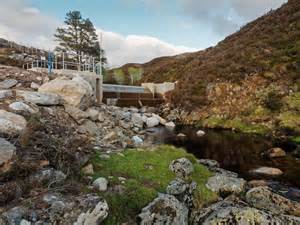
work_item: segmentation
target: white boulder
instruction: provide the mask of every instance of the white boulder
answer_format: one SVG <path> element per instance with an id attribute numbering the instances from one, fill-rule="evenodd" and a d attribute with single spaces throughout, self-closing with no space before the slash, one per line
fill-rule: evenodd
<path id="1" fill-rule="evenodd" d="M 63 100 L 62 99 L 59 95 L 51 93 L 43 93 L 37 92 L 25 91 L 17 90 L 16 93 L 17 96 L 20 97 L 24 98 L 24 100 L 38 105 L 47 106 L 59 105 L 62 104 Z"/>
<path id="2" fill-rule="evenodd" d="M 108 186 L 108 182 L 106 178 L 102 177 L 100 177 L 96 179 L 93 183 L 93 187 L 98 191 L 106 191 Z"/>

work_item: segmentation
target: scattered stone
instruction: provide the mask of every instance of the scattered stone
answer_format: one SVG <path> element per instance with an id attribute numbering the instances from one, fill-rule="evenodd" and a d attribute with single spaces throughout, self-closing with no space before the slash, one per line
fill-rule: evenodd
<path id="1" fill-rule="evenodd" d="M 4 110 L 0 110 L 0 133 L 3 134 L 14 136 L 19 135 L 26 127 L 27 123 L 24 117 L 13 113 L 8 112 Z"/>
<path id="2" fill-rule="evenodd" d="M 16 112 L 22 113 L 26 113 L 33 114 L 38 113 L 39 109 L 37 108 L 35 108 L 35 109 L 26 104 L 22 102 L 14 102 L 9 105 L 9 108 L 15 111 Z"/>
<path id="3" fill-rule="evenodd" d="M 206 135 L 206 133 L 204 131 L 200 130 L 196 132 L 196 134 L 198 137 L 202 137 Z"/>
<path id="4" fill-rule="evenodd" d="M 143 145 L 143 139 L 142 139 L 138 136 L 134 136 L 133 135 L 132 140 L 134 144 L 134 146 L 138 147 L 139 146 Z"/>
<path id="5" fill-rule="evenodd" d="M 143 128 L 144 123 L 143 118 L 139 113 L 133 113 L 131 119 L 132 122 L 134 126 L 138 127 L 139 128 Z"/>
<path id="6" fill-rule="evenodd" d="M 98 204 L 93 208 L 95 209 L 90 209 L 85 213 L 81 213 L 78 218 L 74 225 L 97 225 L 101 224 L 108 215 L 109 209 L 107 202 L 103 199 L 102 200 L 98 202 Z"/>
<path id="7" fill-rule="evenodd" d="M 291 214 L 292 214 L 292 216 L 297 208 L 296 204 L 288 199 L 282 196 L 272 192 L 268 187 L 257 187 L 250 190 L 246 193 L 246 200 L 249 204 L 258 209 L 265 210 L 267 210 L 275 214 Z"/>
<path id="8" fill-rule="evenodd" d="M 277 158 L 284 157 L 286 156 L 286 152 L 280 148 L 273 148 L 271 149 L 266 152 L 266 156 L 270 158 Z"/>
<path id="9" fill-rule="evenodd" d="M 38 105 L 45 106 L 51 106 L 58 105 L 62 104 L 63 100 L 62 99 L 59 95 L 51 93 L 43 93 L 37 92 L 25 91 L 17 90 L 16 93 L 17 96 L 22 97 L 23 97 L 25 101 L 31 102 Z"/>
<path id="10" fill-rule="evenodd" d="M 97 125 L 93 122 L 89 120 L 84 120 L 84 121 L 80 127 L 78 129 L 79 133 L 84 134 L 86 134 L 90 136 L 95 136 L 98 132 L 99 129 Z"/>
<path id="11" fill-rule="evenodd" d="M 9 164 L 8 163 L 12 160 L 13 155 L 15 154 L 16 148 L 16 147 L 9 142 L 2 138 L 0 138 L 0 172 L 6 172 L 9 168 L 9 167 L 4 166 Z"/>
<path id="12" fill-rule="evenodd" d="M 106 178 L 102 177 L 100 177 L 96 179 L 93 183 L 93 187 L 98 191 L 102 191 L 102 192 L 107 190 L 108 186 L 108 182 Z"/>
<path id="13" fill-rule="evenodd" d="M 196 161 L 198 162 L 198 163 L 203 165 L 209 168 L 210 169 L 219 168 L 220 166 L 219 162 L 215 160 L 207 159 L 201 159 Z"/>
<path id="14" fill-rule="evenodd" d="M 184 158 L 180 158 L 172 161 L 169 167 L 171 171 L 175 173 L 178 177 L 184 177 L 182 178 L 189 176 L 194 170 L 193 165 L 188 159 Z"/>
<path id="15" fill-rule="evenodd" d="M 65 107 L 65 111 L 75 120 L 76 120 L 77 123 L 81 124 L 85 121 L 84 120 L 88 118 L 88 117 L 87 113 L 83 111 L 78 108 L 72 106 L 66 105 Z"/>
<path id="16" fill-rule="evenodd" d="M 176 126 L 174 122 L 169 122 L 165 124 L 166 129 L 170 130 L 170 131 L 174 130 Z"/>
<path id="17" fill-rule="evenodd" d="M 118 138 L 118 134 L 114 131 L 112 131 L 106 135 L 105 136 L 103 139 L 105 141 L 112 141 L 117 139 Z"/>
<path id="18" fill-rule="evenodd" d="M 99 114 L 98 110 L 91 108 L 89 108 L 86 112 L 89 118 L 93 121 L 97 121 L 99 116 Z"/>
<path id="19" fill-rule="evenodd" d="M 168 225 L 188 225 L 188 208 L 182 203 L 173 196 L 165 194 L 159 194 L 159 196 L 152 202 L 149 205 L 142 209 L 142 212 L 138 216 L 140 220 L 140 225 L 163 225 L 161 224 Z"/>
<path id="20" fill-rule="evenodd" d="M 110 159 L 110 155 L 106 154 L 101 154 L 99 157 L 102 159 L 107 159 L 105 160 Z"/>
<path id="21" fill-rule="evenodd" d="M 0 90 L 0 99 L 11 97 L 13 94 L 11 90 Z"/>
<path id="22" fill-rule="evenodd" d="M 240 194 L 243 190 L 244 192 L 246 182 L 244 179 L 240 178 L 236 178 L 220 174 L 218 174 L 214 176 L 209 178 L 206 185 L 208 189 L 209 189 L 220 194 L 222 196 L 226 196 L 232 194 Z"/>
<path id="23" fill-rule="evenodd" d="M 9 89 L 15 86 L 16 84 L 17 86 L 18 81 L 14 79 L 7 79 L 1 82 L 0 83 L 0 89 Z"/>
<path id="24" fill-rule="evenodd" d="M 35 90 L 39 90 L 37 89 L 41 86 L 40 85 L 34 82 L 31 82 L 31 83 L 30 87 Z"/>
<path id="25" fill-rule="evenodd" d="M 41 93 L 50 93 L 58 95 L 62 97 L 65 101 L 69 105 L 83 109 L 87 108 L 91 103 L 93 94 L 93 89 L 89 83 L 79 76 L 77 76 L 70 80 L 61 78 L 57 78 L 49 82 L 42 85 L 38 90 Z"/>
<path id="26" fill-rule="evenodd" d="M 158 117 L 154 116 L 153 116 L 149 118 L 147 118 L 146 124 L 148 128 L 151 128 L 159 125 L 160 123 L 160 121 Z"/>
<path id="27" fill-rule="evenodd" d="M 22 207 L 14 207 L 8 211 L 2 214 L 2 216 L 0 213 L 0 220 L 1 224 L 5 224 L 11 225 L 20 224 L 23 218 L 26 213 L 26 209 Z M 3 223 L 1 222 L 2 220 L 3 222 Z"/>
<path id="28" fill-rule="evenodd" d="M 259 167 L 261 168 L 254 169 L 250 171 L 252 173 L 256 175 L 269 176 L 280 176 L 284 173 L 279 169 L 278 168 L 266 167 Z"/>
<path id="29" fill-rule="evenodd" d="M 55 184 L 53 183 L 59 184 L 63 183 L 63 182 L 67 177 L 62 171 L 56 170 L 52 168 L 48 168 L 50 169 L 43 169 L 34 174 L 29 177 L 30 182 L 35 183 L 37 183 L 35 182 L 43 184 L 46 183 L 50 183 Z"/>
<path id="30" fill-rule="evenodd" d="M 91 164 L 90 164 L 86 165 L 86 166 L 82 168 L 82 173 L 86 175 L 93 175 L 94 173 L 93 165 Z"/>
<path id="31" fill-rule="evenodd" d="M 31 225 L 31 222 L 28 221 L 24 219 L 22 219 L 20 223 L 20 225 Z"/>

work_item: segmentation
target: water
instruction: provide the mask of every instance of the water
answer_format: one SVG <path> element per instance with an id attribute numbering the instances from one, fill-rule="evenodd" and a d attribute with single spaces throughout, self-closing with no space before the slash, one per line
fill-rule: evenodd
<path id="1" fill-rule="evenodd" d="M 185 148 L 189 152 L 194 154 L 198 158 L 212 159 L 216 160 L 220 163 L 222 168 L 238 173 L 240 177 L 242 177 L 247 180 L 258 179 L 265 179 L 269 180 L 271 185 L 273 185 L 275 189 L 285 189 L 281 187 L 288 187 L 286 191 L 291 191 L 300 197 L 300 160 L 291 156 L 290 152 L 293 148 L 293 146 L 287 143 L 277 143 L 267 138 L 241 134 L 230 131 L 205 129 L 206 135 L 202 137 L 196 136 L 197 129 L 190 127 L 182 127 L 173 132 L 168 131 L 164 128 L 154 129 L 151 136 L 156 143 L 161 144 L 161 143 L 172 144 L 176 146 Z M 281 169 L 284 173 L 282 176 L 274 178 L 262 177 L 255 176 L 248 171 L 263 166 L 273 167 Z M 269 159 L 262 156 L 262 153 L 273 147 L 281 147 L 287 152 L 287 156 L 283 158 Z M 188 135 L 185 141 L 180 140 L 176 137 L 179 132 Z"/>

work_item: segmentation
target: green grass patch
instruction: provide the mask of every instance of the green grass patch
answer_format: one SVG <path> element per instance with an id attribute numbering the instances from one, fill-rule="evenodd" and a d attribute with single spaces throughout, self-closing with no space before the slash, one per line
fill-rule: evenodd
<path id="1" fill-rule="evenodd" d="M 296 92 L 296 93 L 292 95 L 287 97 L 286 99 L 286 103 L 287 103 L 289 109 L 300 111 L 300 92 Z"/>
<path id="2" fill-rule="evenodd" d="M 169 170 L 169 165 L 172 160 L 184 157 L 188 158 L 194 165 L 194 172 L 191 176 L 191 179 L 197 182 L 198 186 L 195 196 L 199 207 L 216 199 L 216 194 L 208 190 L 205 186 L 205 184 L 208 178 L 213 175 L 207 168 L 197 163 L 195 157 L 182 149 L 164 145 L 151 149 L 141 150 L 143 149 L 126 150 L 123 156 L 116 154 L 111 155 L 111 158 L 106 160 L 100 158 L 97 154 L 92 160 L 95 170 L 94 178 L 101 177 L 113 177 L 113 179 L 109 179 L 110 186 L 121 184 L 117 177 L 124 177 L 127 179 L 123 185 L 124 187 L 124 193 L 119 194 L 110 192 L 100 193 L 107 201 L 110 207 L 110 214 L 104 224 L 119 224 L 130 221 L 135 219 L 135 217 L 141 210 L 144 207 L 156 197 L 158 192 L 164 192 L 168 184 L 175 178 L 175 174 Z"/>
<path id="3" fill-rule="evenodd" d="M 297 144 L 300 145 L 300 136 L 294 136 L 296 137 L 292 137 L 291 140 Z"/>
<path id="4" fill-rule="evenodd" d="M 300 132 L 300 113 L 298 112 L 284 112 L 279 115 L 279 119 L 280 121 L 279 126 L 284 129 L 290 130 L 291 131 Z"/>

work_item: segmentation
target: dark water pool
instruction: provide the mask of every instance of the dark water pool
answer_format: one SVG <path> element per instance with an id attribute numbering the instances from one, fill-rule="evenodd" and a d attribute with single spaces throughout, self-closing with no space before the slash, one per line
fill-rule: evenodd
<path id="1" fill-rule="evenodd" d="M 231 131 L 204 129 L 206 135 L 202 137 L 197 137 L 196 133 L 197 129 L 190 127 L 183 127 L 171 132 L 163 128 L 156 129 L 152 134 L 152 138 L 158 143 L 172 144 L 176 146 L 185 148 L 189 152 L 194 154 L 198 158 L 204 158 L 217 160 L 221 165 L 222 168 L 236 172 L 242 177 L 248 180 L 255 179 L 268 179 L 265 177 L 258 177 L 253 175 L 248 171 L 262 166 L 275 167 L 280 169 L 285 173 L 281 176 L 276 178 L 269 179 L 270 181 L 274 181 L 282 183 L 291 187 L 300 188 L 300 160 L 295 158 L 289 153 L 293 147 L 286 143 L 274 143 L 274 141 L 261 137 L 235 133 Z M 287 156 L 283 158 L 272 159 L 268 159 L 262 156 L 262 153 L 271 148 L 272 147 L 281 147 L 287 151 Z M 186 134 L 187 137 L 185 141 L 180 141 L 175 137 L 179 133 Z"/>

